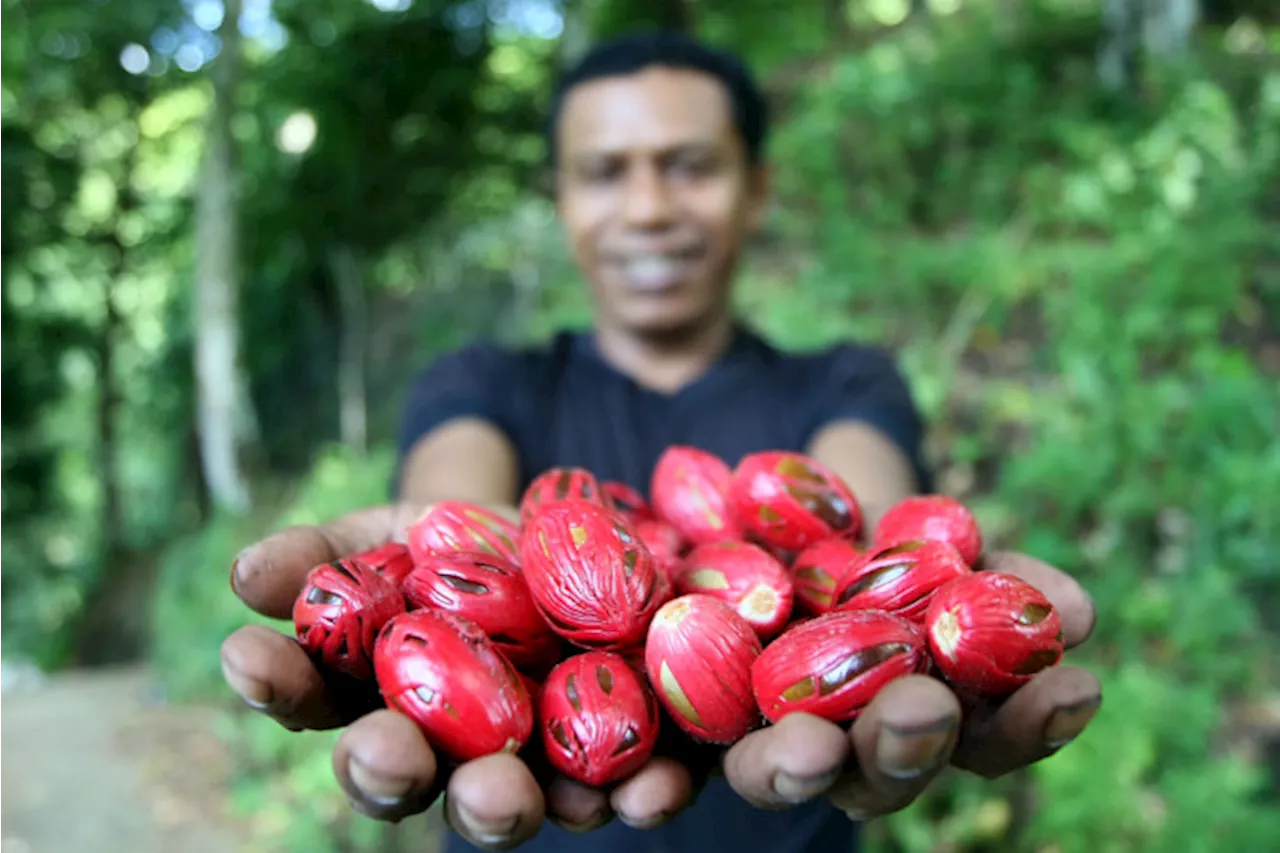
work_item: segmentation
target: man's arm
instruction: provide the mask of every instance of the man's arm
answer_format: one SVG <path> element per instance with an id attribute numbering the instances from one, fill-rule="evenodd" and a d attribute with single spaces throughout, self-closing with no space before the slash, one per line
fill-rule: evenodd
<path id="1" fill-rule="evenodd" d="M 908 496 L 930 488 L 929 473 L 921 458 L 925 426 L 907 381 L 892 357 L 886 350 L 852 345 L 839 346 L 815 365 L 815 377 L 811 392 L 813 399 L 806 452 L 838 473 L 854 491 L 864 513 L 863 536 L 868 539 L 880 517 L 894 504 Z"/>
<path id="2" fill-rule="evenodd" d="M 807 449 L 807 454 L 829 467 L 844 479 L 859 500 L 864 516 L 863 537 L 868 539 L 880 517 L 895 503 L 919 491 L 920 485 L 913 466 L 899 445 L 874 427 L 862 422 L 843 420 L 826 425 L 815 434 Z"/>
<path id="3" fill-rule="evenodd" d="M 414 382 L 403 410 L 398 443 L 399 457 L 394 486 L 395 498 L 406 506 L 419 509 L 447 499 L 484 505 L 509 516 L 519 499 L 521 465 L 517 447 L 523 416 L 517 399 L 531 390 L 521 386 L 526 372 L 521 356 L 486 345 L 473 345 L 438 358 Z"/>
<path id="4" fill-rule="evenodd" d="M 447 421 L 416 440 L 405 454 L 401 472 L 398 497 L 402 502 L 419 507 L 447 500 L 465 501 L 486 506 L 514 519 L 518 517 L 515 507 L 519 498 L 519 461 L 516 449 L 504 432 L 488 420 L 472 415 Z"/>

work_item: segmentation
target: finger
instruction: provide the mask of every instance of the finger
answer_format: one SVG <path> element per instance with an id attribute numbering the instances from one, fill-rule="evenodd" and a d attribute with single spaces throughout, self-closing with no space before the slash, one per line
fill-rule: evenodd
<path id="1" fill-rule="evenodd" d="M 748 734 L 729 749 L 724 758 L 725 776 L 732 788 L 743 798 L 760 808 L 778 809 L 788 807 L 822 794 L 836 782 L 850 753 L 850 743 L 844 731 L 834 724 L 813 715 L 798 712 L 789 714 L 775 724 Z"/>
<path id="2" fill-rule="evenodd" d="M 960 732 L 961 710 L 957 697 L 939 681 L 922 675 L 910 675 L 895 680 L 884 687 L 858 717 L 850 733 L 857 756 L 857 771 L 849 775 L 831 794 L 832 801 L 856 819 L 891 813 L 905 807 L 917 797 L 948 762 Z"/>
<path id="3" fill-rule="evenodd" d="M 954 756 L 955 765 L 989 778 L 995 778 L 1044 758 L 1056 751 L 1081 733 L 1100 708 L 1102 697 L 1100 681 L 1090 671 L 1074 667 L 1058 666 L 1044 670 L 997 707 L 976 710 L 966 723 L 964 734 Z"/>
<path id="4" fill-rule="evenodd" d="M 379 705 L 376 688 L 358 683 L 342 684 L 327 683 L 306 653 L 294 639 L 262 625 L 250 625 L 237 630 L 224 641 L 221 650 L 221 662 L 224 680 L 250 707 L 267 714 L 290 730 L 327 729 L 342 725 Z"/>
<path id="5" fill-rule="evenodd" d="M 474 845 L 493 850 L 509 849 L 533 837 L 541 827 L 546 812 L 543 794 L 531 771 L 519 758 L 508 753 L 497 753 L 461 765 L 451 776 L 446 797 L 446 816 L 451 826 Z"/>
<path id="6" fill-rule="evenodd" d="M 695 786 L 690 772 L 678 761 L 664 757 L 653 757 L 636 774 L 619 784 L 612 792 L 609 800 L 613 810 L 622 822 L 637 829 L 647 829 L 660 825 L 690 804 Z"/>
<path id="7" fill-rule="evenodd" d="M 583 833 L 593 830 L 609 822 L 614 816 L 607 791 L 594 788 L 563 776 L 555 776 L 545 790 L 546 809 L 548 818 L 569 831 Z"/>
<path id="8" fill-rule="evenodd" d="M 370 818 L 397 821 L 425 810 L 437 797 L 440 787 L 437 783 L 437 759 L 418 726 L 405 716 L 384 708 L 362 717 L 345 730 L 336 744 L 333 755 L 334 773 L 353 807 Z"/>
<path id="9" fill-rule="evenodd" d="M 1039 589 L 1062 616 L 1065 645 L 1068 649 L 1084 642 L 1092 632 L 1096 622 L 1096 609 L 1090 596 L 1076 580 L 1063 572 L 1036 558 L 1013 552 L 995 552 L 983 556 L 979 568 L 984 571 L 992 571 L 1016 575 Z"/>
<path id="10" fill-rule="evenodd" d="M 252 609 L 268 617 L 284 619 L 291 616 L 293 604 L 305 581 L 306 576 L 314 567 L 389 542 L 416 514 L 408 505 L 396 504 L 356 511 L 327 524 L 315 526 L 300 525 L 284 529 L 247 548 L 239 554 L 231 569 L 231 585 L 236 594 Z"/>

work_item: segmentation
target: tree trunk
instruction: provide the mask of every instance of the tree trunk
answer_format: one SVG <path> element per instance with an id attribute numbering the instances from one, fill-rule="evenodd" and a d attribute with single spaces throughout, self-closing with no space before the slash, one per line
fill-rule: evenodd
<path id="1" fill-rule="evenodd" d="M 592 19 L 596 4 L 591 0 L 565 0 L 563 16 L 563 28 L 559 48 L 559 57 L 561 66 L 567 68 L 577 62 L 588 51 L 591 41 Z"/>
<path id="2" fill-rule="evenodd" d="M 223 48 L 211 68 L 214 97 L 196 209 L 196 267 L 195 364 L 198 406 L 197 414 L 203 470 L 214 506 L 237 513 L 247 512 L 252 502 L 243 465 L 242 453 L 252 429 L 252 418 L 241 368 L 238 307 L 239 269 L 238 223 L 235 184 L 234 144 L 230 128 L 240 52 L 238 23 L 241 0 L 228 0 L 219 34 Z"/>
<path id="3" fill-rule="evenodd" d="M 103 559 L 102 571 L 109 572 L 119 556 L 124 522 L 122 489 L 119 476 L 116 411 L 119 398 L 118 386 L 115 374 L 115 346 L 120 319 L 113 292 L 115 283 L 124 271 L 123 247 L 116 243 L 115 247 L 117 258 L 113 265 L 113 273 L 104 283 L 104 314 L 97 345 L 98 373 L 97 427 L 98 441 L 98 464 L 99 480 L 102 492 L 99 519 Z M 127 212 L 122 204 L 122 215 Z"/>
<path id="4" fill-rule="evenodd" d="M 1146 4 L 1143 25 L 1143 45 L 1148 54 L 1161 60 L 1178 59 L 1189 49 L 1191 37 L 1200 18 L 1199 0 L 1162 0 Z"/>
<path id="5" fill-rule="evenodd" d="M 330 252 L 329 263 L 331 275 L 338 295 L 340 336 L 338 370 L 340 433 L 343 443 L 363 453 L 367 448 L 367 424 L 368 416 L 366 370 L 366 344 L 368 331 L 367 302 L 359 255 L 348 245 L 340 245 Z"/>
<path id="6" fill-rule="evenodd" d="M 1097 58 L 1097 73 L 1104 88 L 1117 92 L 1127 89 L 1132 82 L 1136 69 L 1139 51 L 1142 15 L 1141 0 L 1103 0 L 1103 34 Z"/>
<path id="7" fill-rule="evenodd" d="M 97 365 L 96 438 L 96 467 L 100 490 L 97 571 L 87 589 L 74 636 L 73 660 L 82 667 L 132 661 L 143 655 L 149 633 L 147 601 L 151 587 L 150 564 L 130 553 L 125 540 L 125 499 L 119 462 L 118 417 L 120 390 L 115 359 L 123 320 L 114 296 L 116 283 L 127 273 L 128 255 L 114 224 L 96 242 L 111 256 L 102 291 L 103 310 L 95 347 Z M 135 159 L 128 158 L 119 185 L 117 222 L 125 220 L 136 210 L 138 200 L 131 188 Z"/>

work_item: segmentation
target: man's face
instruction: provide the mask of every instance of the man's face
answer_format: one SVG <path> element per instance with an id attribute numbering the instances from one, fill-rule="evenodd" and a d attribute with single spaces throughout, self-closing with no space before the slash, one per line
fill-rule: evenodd
<path id="1" fill-rule="evenodd" d="M 765 203 L 764 169 L 748 167 L 745 147 L 733 123 L 729 93 L 714 77 L 691 70 L 651 67 L 635 74 L 599 79 L 574 87 L 565 102 L 557 132 L 558 159 L 557 190 L 559 213 L 578 264 L 590 283 L 601 321 L 640 335 L 667 335 L 698 326 L 726 310 L 733 270 L 744 234 L 757 224 Z"/>

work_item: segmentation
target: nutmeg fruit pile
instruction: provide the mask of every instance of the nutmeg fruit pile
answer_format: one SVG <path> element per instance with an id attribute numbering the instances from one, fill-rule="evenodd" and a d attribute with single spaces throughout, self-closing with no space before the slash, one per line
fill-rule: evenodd
<path id="1" fill-rule="evenodd" d="M 839 723 L 851 722 L 887 683 L 910 673 L 933 673 L 968 698 L 995 698 L 1009 693 L 1063 657 L 1062 619 L 1042 592 L 1015 576 L 975 569 L 984 543 L 974 516 L 962 503 L 943 495 L 913 496 L 893 506 L 866 537 L 857 496 L 833 471 L 801 453 L 776 451 L 748 454 L 735 466 L 694 447 L 673 446 L 656 464 L 648 498 L 622 483 L 602 482 L 583 468 L 553 468 L 532 481 L 521 500 L 518 525 L 483 507 L 457 502 L 436 503 L 403 531 L 402 540 L 314 568 L 292 611 L 298 640 L 323 670 L 374 684 L 387 705 L 413 719 L 444 758 L 460 762 L 504 750 L 538 749 L 556 770 L 587 785 L 606 787 L 633 774 L 652 754 L 661 729 L 672 725 L 697 742 L 727 745 L 798 710 Z"/>

